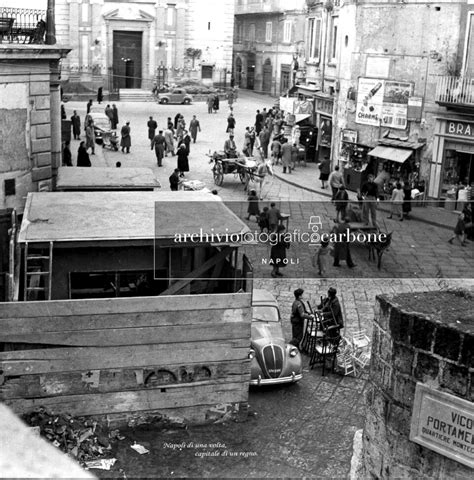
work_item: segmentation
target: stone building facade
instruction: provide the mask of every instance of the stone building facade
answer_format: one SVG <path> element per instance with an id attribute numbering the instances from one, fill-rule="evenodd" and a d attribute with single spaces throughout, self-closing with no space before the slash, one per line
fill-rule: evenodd
<path id="1" fill-rule="evenodd" d="M 300 67 L 304 65 L 304 57 L 305 5 L 303 0 L 235 0 L 234 61 L 233 69 L 235 82 L 237 86 L 275 95 L 285 92 L 295 84 Z"/>
<path id="2" fill-rule="evenodd" d="M 455 2 L 446 1 L 421 3 L 409 0 L 400 4 L 387 1 L 350 1 L 329 0 L 325 2 L 307 0 L 308 12 L 306 31 L 306 84 L 319 92 L 312 97 L 325 96 L 333 99 L 331 156 L 333 164 L 345 167 L 346 179 L 350 189 L 357 190 L 365 179 L 367 172 L 372 171 L 377 175 L 385 166 L 395 178 L 405 178 L 417 185 L 423 184 L 429 198 L 436 199 L 454 197 L 461 181 L 474 182 L 474 166 L 470 132 L 474 130 L 474 94 L 470 80 L 474 64 L 473 17 L 474 6 L 469 1 Z M 450 129 L 460 132 L 455 139 L 451 136 Z M 455 197 L 448 207 L 455 208 Z"/>
<path id="3" fill-rule="evenodd" d="M 80 83 L 87 87 L 96 88 L 101 85 L 108 89 L 133 88 L 151 89 L 158 76 L 164 81 L 170 82 L 189 77 L 219 82 L 232 67 L 231 60 L 233 29 L 232 21 L 234 4 L 232 0 L 176 0 L 138 0 L 134 1 L 116 0 L 56 0 L 56 31 L 58 40 L 70 44 L 72 49 L 67 61 L 63 63 L 63 76 L 73 84 Z M 192 59 L 187 52 L 189 48 L 200 50 L 201 54 Z"/>
<path id="4" fill-rule="evenodd" d="M 15 208 L 18 214 L 22 214 L 28 191 L 52 190 L 53 179 L 61 162 L 61 129 L 59 63 L 67 54 L 68 50 L 55 45 L 44 45 L 0 44 L 0 126 L 1 138 L 0 159 L 0 209 Z"/>

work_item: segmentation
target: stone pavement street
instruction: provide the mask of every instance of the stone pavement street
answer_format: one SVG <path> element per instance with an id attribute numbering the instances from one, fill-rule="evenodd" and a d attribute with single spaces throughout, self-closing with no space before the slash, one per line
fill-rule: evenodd
<path id="1" fill-rule="evenodd" d="M 419 278 L 430 277 L 471 277 L 474 270 L 474 250 L 471 242 L 464 248 L 446 242 L 452 233 L 446 229 L 446 225 L 454 226 L 455 220 L 452 213 L 439 209 L 421 207 L 414 209 L 423 217 L 429 214 L 432 224 L 413 220 L 401 222 L 386 219 L 385 212 L 379 212 L 383 230 L 394 232 L 391 248 L 384 254 L 381 272 L 369 261 L 366 247 L 356 245 L 352 248 L 354 260 L 358 267 L 351 272 L 343 263 L 340 269 L 331 268 L 328 275 L 334 277 L 370 278 L 375 277 Z M 169 189 L 168 177 L 176 166 L 176 157 L 164 158 L 164 167 L 158 169 L 154 152 L 150 150 L 146 124 L 149 115 L 153 115 L 160 127 L 165 126 L 167 117 L 173 117 L 179 112 L 183 114 L 187 124 L 195 113 L 200 121 L 202 130 L 198 135 L 197 144 L 191 144 L 189 179 L 202 180 L 209 189 L 215 189 L 207 154 L 215 150 L 222 150 L 227 135 L 225 131 L 228 112 L 226 103 L 221 101 L 221 110 L 216 114 L 208 114 L 205 103 L 197 102 L 191 105 L 162 105 L 144 102 L 116 102 L 119 111 L 120 127 L 126 121 L 130 121 L 132 142 L 131 153 L 127 154 L 103 149 L 97 145 L 95 156 L 91 156 L 93 166 L 104 166 L 115 167 L 116 161 L 121 161 L 123 167 L 150 167 L 161 182 L 163 191 Z M 264 188 L 264 199 L 260 204 L 261 208 L 273 201 L 292 201 L 290 229 L 298 228 L 307 230 L 307 213 L 321 214 L 326 231 L 331 230 L 334 208 L 328 204 L 327 190 L 318 189 L 319 170 L 313 164 L 306 167 L 298 167 L 295 172 L 284 177 L 277 165 L 275 176 L 270 177 Z M 243 144 L 245 126 L 254 124 L 256 108 L 272 107 L 274 100 L 269 97 L 249 92 L 242 92 L 233 108 L 236 119 L 236 142 L 239 149 Z M 299 259 L 300 264 L 287 266 L 284 273 L 292 277 L 314 277 L 316 273 L 311 265 L 310 257 L 315 249 L 295 247 L 288 252 Z M 216 188 L 225 202 L 247 202 L 240 179 L 231 174 L 225 176 L 223 185 Z M 262 258 L 268 258 L 268 248 L 265 244 L 258 249 L 248 247 L 248 252 L 253 261 L 257 276 L 269 276 L 270 266 L 262 266 Z M 75 108 L 84 119 L 85 102 L 68 102 L 65 107 L 69 118 Z M 305 207 L 295 210 L 294 205 L 301 202 L 321 202 L 327 202 L 319 206 L 307 203 Z M 71 148 L 75 160 L 78 142 L 73 140 Z M 244 204 L 238 207 L 242 212 L 241 218 L 246 215 Z M 291 175 L 292 182 L 305 188 L 286 183 Z M 250 222 L 252 229 L 257 224 Z M 105 108 L 106 102 L 101 105 Z"/>
<path id="2" fill-rule="evenodd" d="M 320 367 L 308 369 L 308 357 L 304 356 L 303 380 L 294 385 L 250 389 L 250 415 L 244 423 L 232 422 L 180 429 L 159 430 L 151 426 L 120 431 L 126 437 L 111 453 L 119 460 L 110 472 L 94 471 L 101 478 L 122 478 L 139 477 L 162 478 L 296 478 L 345 479 L 349 471 L 354 433 L 364 425 L 366 373 L 357 378 L 345 377 L 330 373 L 322 378 Z M 462 287 L 474 289 L 474 281 L 458 280 L 410 280 L 368 279 L 361 282 L 337 279 L 295 281 L 294 280 L 255 280 L 255 287 L 271 290 L 279 300 L 286 340 L 291 338 L 290 311 L 294 288 L 303 287 L 312 304 L 319 302 L 319 296 L 325 294 L 329 286 L 336 286 L 346 321 L 345 335 L 349 337 L 353 331 L 363 329 L 371 335 L 375 296 L 382 293 L 390 294 Z M 130 445 L 135 440 L 150 450 L 150 454 L 141 456 L 130 449 Z"/>

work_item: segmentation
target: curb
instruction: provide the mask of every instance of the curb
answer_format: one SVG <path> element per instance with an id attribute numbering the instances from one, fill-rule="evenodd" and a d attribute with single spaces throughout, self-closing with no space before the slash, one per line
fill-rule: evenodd
<path id="1" fill-rule="evenodd" d="M 304 186 L 302 186 L 295 182 L 290 180 L 286 177 L 281 176 L 281 174 L 273 172 L 273 177 L 277 178 L 283 182 L 293 186 L 309 192 L 314 193 L 331 198 L 332 196 L 331 194 L 317 190 Z M 410 220 L 414 220 L 434 226 L 438 227 L 443 228 L 450 231 L 453 230 L 454 226 L 441 224 L 437 222 L 414 215 L 411 215 Z M 386 212 L 390 211 L 379 207 L 379 210 Z"/>

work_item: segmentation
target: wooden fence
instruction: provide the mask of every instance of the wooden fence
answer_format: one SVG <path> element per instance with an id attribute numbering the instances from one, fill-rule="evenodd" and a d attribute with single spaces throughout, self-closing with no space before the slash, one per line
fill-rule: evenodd
<path id="1" fill-rule="evenodd" d="M 5 303 L 0 304 L 0 399 L 17 413 L 22 414 L 42 405 L 55 413 L 105 416 L 110 423 L 119 424 L 139 416 L 170 415 L 191 422 L 203 422 L 220 404 L 230 404 L 235 408 L 247 403 L 250 366 L 248 356 L 250 343 L 251 295 L 247 293 L 234 294 L 192 295 L 153 297 Z"/>

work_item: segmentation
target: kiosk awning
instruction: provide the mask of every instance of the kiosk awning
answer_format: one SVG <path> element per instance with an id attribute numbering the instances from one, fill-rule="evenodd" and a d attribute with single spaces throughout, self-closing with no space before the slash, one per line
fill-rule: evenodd
<path id="1" fill-rule="evenodd" d="M 309 118 L 310 118 L 310 114 L 295 114 L 295 123 L 298 123 Z"/>
<path id="2" fill-rule="evenodd" d="M 382 146 L 377 146 L 367 154 L 369 155 L 399 163 L 404 163 L 412 154 L 414 150 L 408 149 L 404 149 L 392 147 Z"/>

